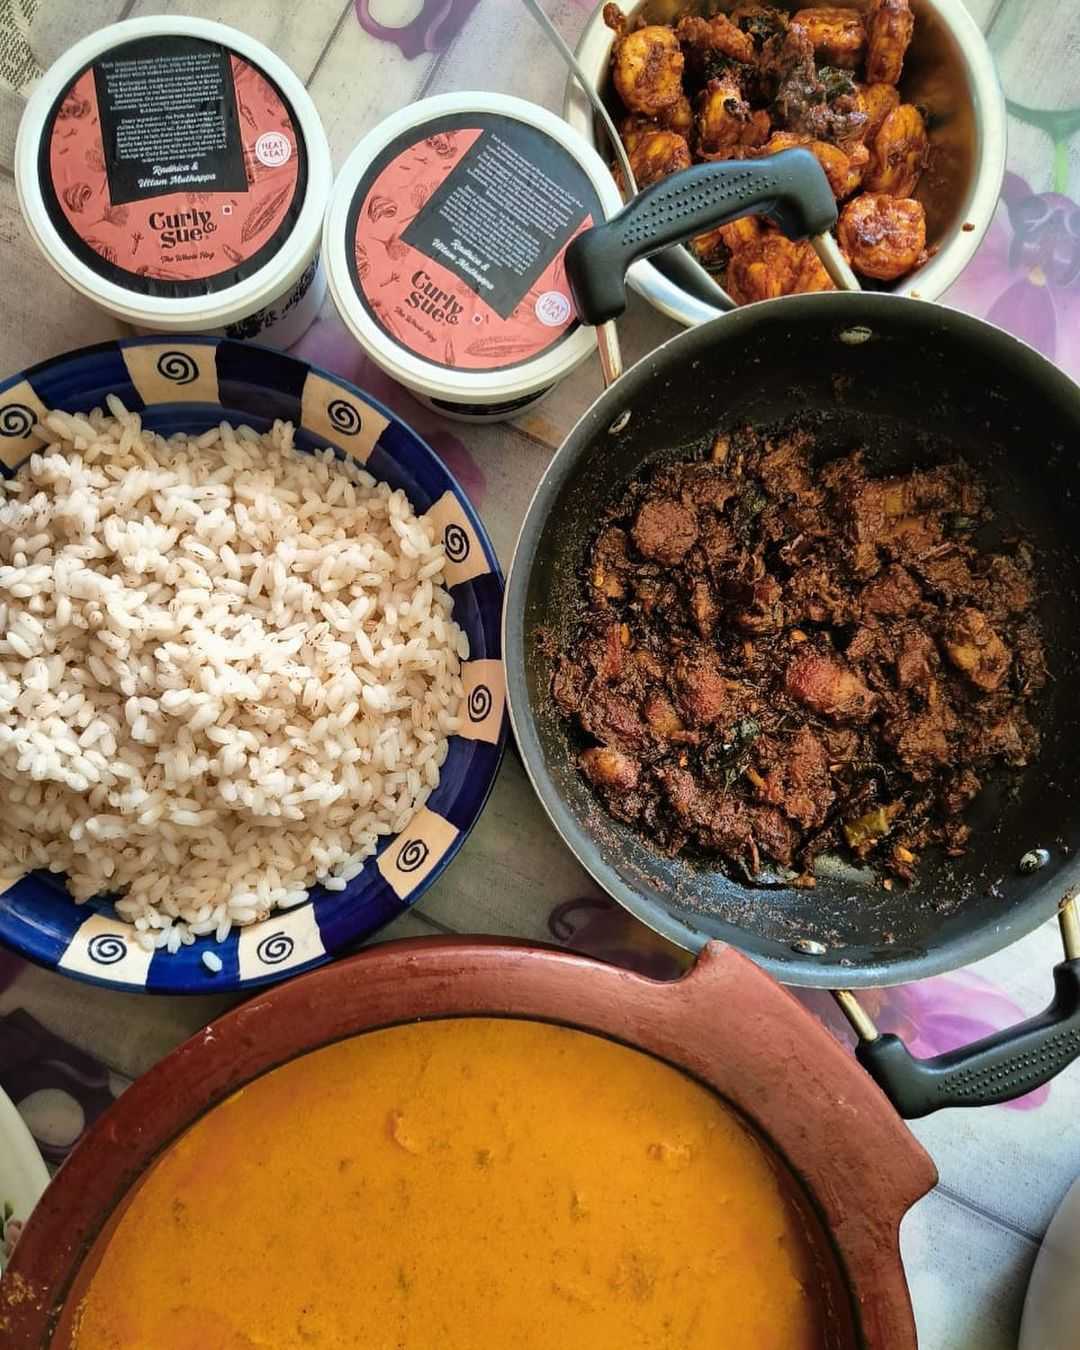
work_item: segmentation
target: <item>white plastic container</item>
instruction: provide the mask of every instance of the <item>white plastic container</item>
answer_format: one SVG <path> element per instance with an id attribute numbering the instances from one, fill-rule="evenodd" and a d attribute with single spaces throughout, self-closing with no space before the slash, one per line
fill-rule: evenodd
<path id="1" fill-rule="evenodd" d="M 314 321 L 326 291 L 318 249 L 332 179 L 328 143 L 314 104 L 293 72 L 265 46 L 221 23 L 165 15 L 116 23 L 95 32 L 68 50 L 45 74 L 29 100 L 20 124 L 16 149 L 16 185 L 25 221 L 45 256 L 70 285 L 116 317 L 144 331 L 219 333 L 287 346 Z"/>
<path id="2" fill-rule="evenodd" d="M 356 146 L 335 183 L 323 244 L 330 291 L 344 322 L 373 361 L 428 405 L 449 416 L 478 422 L 512 417 L 537 401 L 595 350 L 595 334 L 576 320 L 563 265 L 565 248 L 579 232 L 616 212 L 623 204 L 609 170 L 586 140 L 550 111 L 516 98 L 488 93 L 456 93 L 423 100 L 386 119 Z"/>

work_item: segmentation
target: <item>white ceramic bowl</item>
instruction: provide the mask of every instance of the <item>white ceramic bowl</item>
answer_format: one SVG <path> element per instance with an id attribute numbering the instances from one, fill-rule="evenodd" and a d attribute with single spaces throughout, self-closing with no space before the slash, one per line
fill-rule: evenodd
<path id="1" fill-rule="evenodd" d="M 932 164 L 915 193 L 927 210 L 927 243 L 936 250 L 928 262 L 887 289 L 926 300 L 940 298 L 970 260 L 993 216 L 1005 172 L 1006 118 L 1003 96 L 986 42 L 962 0 L 910 0 L 917 21 L 900 84 L 906 100 L 926 106 L 931 116 Z M 689 327 L 715 318 L 721 311 L 682 290 L 646 260 L 630 270 L 630 283 L 663 313 Z M 613 33 L 603 21 L 603 4 L 598 4 L 577 45 L 577 59 L 595 86 L 607 95 Z M 593 112 L 573 77 L 569 78 L 563 112 L 569 122 L 608 155 L 602 134 L 598 137 Z M 633 15 L 644 9 L 657 23 L 696 9 L 691 0 L 615 0 L 624 14 Z M 867 9 L 869 0 L 832 0 L 847 7 Z M 801 7 L 793 0 L 769 0 L 791 11 Z"/>
<path id="2" fill-rule="evenodd" d="M 0 1273 L 5 1268 L 9 1247 L 49 1183 L 49 1174 L 30 1132 L 7 1095 L 0 1088 Z"/>
<path id="3" fill-rule="evenodd" d="M 1080 1176 L 1071 1186 L 1048 1228 L 1033 1269 L 1026 1297 L 1017 1350 L 1071 1350 L 1076 1344 L 1077 1328 L 1080 1323 Z"/>

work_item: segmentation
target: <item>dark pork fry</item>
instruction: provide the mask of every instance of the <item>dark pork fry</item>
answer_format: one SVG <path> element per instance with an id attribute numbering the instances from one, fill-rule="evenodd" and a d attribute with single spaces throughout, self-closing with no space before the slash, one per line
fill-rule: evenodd
<path id="1" fill-rule="evenodd" d="M 580 764 L 586 776 L 596 787 L 612 789 L 619 792 L 626 792 L 636 787 L 640 772 L 638 762 L 622 752 L 606 747 L 594 747 L 584 751 L 580 757 Z"/>
<path id="2" fill-rule="evenodd" d="M 964 608 L 947 625 L 944 641 L 945 649 L 951 661 L 981 690 L 991 692 L 999 688 L 1005 678 L 1011 662 L 1011 653 L 991 627 L 985 615 L 973 608 Z"/>
<path id="3" fill-rule="evenodd" d="M 673 681 L 677 700 L 687 722 L 694 727 L 708 726 L 722 719 L 730 723 L 745 703 L 745 689 L 736 682 L 725 677 L 718 656 L 704 648 L 683 653 L 677 658 L 673 672 Z"/>
<path id="4" fill-rule="evenodd" d="M 693 510 L 674 498 L 666 497 L 653 497 L 644 503 L 633 525 L 632 536 L 635 544 L 644 557 L 665 564 L 674 564 L 681 562 L 698 538 L 698 524 Z"/>
<path id="5" fill-rule="evenodd" d="M 990 518 L 984 490 L 961 461 L 875 478 L 858 450 L 824 462 L 809 423 L 758 432 L 726 428 L 695 461 L 665 462 L 632 486 L 602 518 L 584 572 L 586 611 L 551 672 L 553 701 L 575 730 L 580 771 L 614 816 L 642 829 L 654 845 L 672 852 L 693 846 L 750 875 L 767 866 L 790 869 L 806 885 L 817 854 L 836 848 L 908 882 L 924 849 L 936 844 L 952 857 L 964 851 L 970 831 L 962 817 L 988 771 L 1024 767 L 1039 747 L 1028 706 L 1049 678 L 1036 606 L 1038 593 L 1031 549 L 1023 540 L 996 554 L 978 547 L 979 530 Z M 760 232 L 726 227 L 737 250 L 760 241 Z"/>
<path id="6" fill-rule="evenodd" d="M 755 783 L 756 794 L 763 801 L 784 811 L 803 828 L 822 826 L 834 801 L 827 749 L 808 727 L 801 727 L 788 742 L 767 745 L 760 753 L 759 766 L 760 783 Z"/>

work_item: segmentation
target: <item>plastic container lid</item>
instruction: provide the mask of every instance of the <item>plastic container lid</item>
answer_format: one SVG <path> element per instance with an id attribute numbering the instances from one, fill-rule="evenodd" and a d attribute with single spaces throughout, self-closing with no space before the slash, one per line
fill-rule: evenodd
<path id="1" fill-rule="evenodd" d="M 176 331 L 216 328 L 249 315 L 276 299 L 296 281 L 317 252 L 332 178 L 328 143 L 314 104 L 295 74 L 265 46 L 223 24 L 178 16 L 159 16 L 120 22 L 95 32 L 71 48 L 49 68 L 27 103 L 16 141 L 16 181 L 20 205 L 31 232 L 50 262 L 74 288 L 133 325 Z"/>
<path id="2" fill-rule="evenodd" d="M 383 121 L 355 147 L 336 182 L 324 233 L 323 254 L 330 290 L 342 318 L 370 357 L 393 377 L 428 398 L 447 404 L 503 406 L 538 395 L 566 375 L 595 349 L 595 332 L 577 322 L 563 266 L 565 247 L 581 231 L 620 210 L 622 201 L 609 169 L 586 140 L 550 111 L 511 96 L 474 92 L 443 95 L 418 102 Z"/>

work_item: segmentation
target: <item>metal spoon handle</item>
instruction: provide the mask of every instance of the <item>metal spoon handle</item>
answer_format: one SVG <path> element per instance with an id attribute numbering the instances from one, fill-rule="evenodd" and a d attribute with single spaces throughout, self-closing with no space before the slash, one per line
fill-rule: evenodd
<path id="1" fill-rule="evenodd" d="M 526 6 L 560 54 L 564 62 L 578 81 L 603 124 L 625 180 L 627 195 L 634 195 L 637 191 L 637 183 L 621 137 L 604 103 L 596 94 L 572 50 L 540 5 L 539 0 L 523 0 Z"/>
<path id="2" fill-rule="evenodd" d="M 860 283 L 844 257 L 833 235 L 827 231 L 812 237 L 810 241 L 815 249 L 821 262 L 829 276 L 839 290 L 861 291 Z"/>

